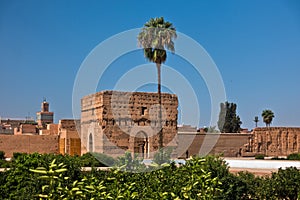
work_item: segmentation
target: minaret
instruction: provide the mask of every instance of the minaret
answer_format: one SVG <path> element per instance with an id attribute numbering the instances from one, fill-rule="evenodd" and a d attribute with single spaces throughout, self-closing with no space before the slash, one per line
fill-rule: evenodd
<path id="1" fill-rule="evenodd" d="M 49 112 L 49 104 L 46 100 L 45 97 L 41 105 L 41 111 L 36 113 L 38 126 L 41 127 L 45 128 L 47 124 L 49 124 L 53 123 L 53 117 L 54 113 L 53 112 Z"/>

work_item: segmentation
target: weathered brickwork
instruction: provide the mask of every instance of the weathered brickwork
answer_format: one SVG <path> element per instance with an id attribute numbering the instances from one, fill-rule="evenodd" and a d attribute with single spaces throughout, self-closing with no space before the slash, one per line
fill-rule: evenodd
<path id="1" fill-rule="evenodd" d="M 0 150 L 5 152 L 5 156 L 8 157 L 12 157 L 13 153 L 16 152 L 32 153 L 36 152 L 41 153 L 59 153 L 59 146 L 58 142 L 59 140 L 59 136 L 49 135 L 0 135 Z"/>
<path id="2" fill-rule="evenodd" d="M 300 128 L 284 127 L 267 127 L 263 128 L 255 128 L 253 132 L 252 131 L 252 135 L 244 149 L 244 156 L 250 153 L 257 154 L 264 154 L 268 156 L 286 156 L 290 154 L 300 152 Z"/>
<path id="3" fill-rule="evenodd" d="M 21 124 L 20 126 L 14 129 L 14 135 L 30 134 L 32 134 L 37 135 L 38 134 L 38 130 L 35 124 Z"/>
<path id="4" fill-rule="evenodd" d="M 81 101 L 81 134 L 82 154 L 88 151 L 104 153 L 114 156 L 124 155 L 125 151 L 135 152 L 145 157 L 152 157 L 154 152 L 158 150 L 158 143 L 159 121 L 158 114 L 159 109 L 157 93 L 134 92 L 103 91 L 84 97 Z M 163 93 L 162 96 L 162 108 L 163 142 L 164 146 L 168 146 L 176 148 L 177 144 L 177 114 L 178 100 L 176 95 Z"/>
<path id="5" fill-rule="evenodd" d="M 60 139 L 59 142 L 59 152 L 64 155 L 64 154 L 73 155 L 81 155 L 81 142 L 79 134 L 80 130 L 80 122 L 79 120 L 67 119 L 63 119 L 59 121 L 58 127 Z"/>
<path id="6" fill-rule="evenodd" d="M 205 134 L 201 133 L 178 133 L 178 155 L 183 158 L 196 155 L 201 156 L 208 154 L 212 154 L 219 155 L 221 154 L 226 157 L 236 157 L 241 156 L 241 150 L 246 143 L 248 142 L 251 137 L 251 134 L 243 134 L 229 133 L 215 134 L 209 133 Z"/>

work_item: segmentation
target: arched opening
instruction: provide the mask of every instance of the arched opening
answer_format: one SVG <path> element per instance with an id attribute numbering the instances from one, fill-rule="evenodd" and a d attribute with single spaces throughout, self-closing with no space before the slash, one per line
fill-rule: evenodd
<path id="1" fill-rule="evenodd" d="M 149 157 L 149 143 L 148 138 L 146 133 L 142 131 L 141 131 L 137 133 L 134 139 L 134 153 L 136 153 L 140 156 L 138 157 L 147 158 Z"/>
<path id="2" fill-rule="evenodd" d="M 88 148 L 89 146 L 89 152 L 93 152 L 93 136 L 91 132 L 89 135 L 89 143 Z"/>

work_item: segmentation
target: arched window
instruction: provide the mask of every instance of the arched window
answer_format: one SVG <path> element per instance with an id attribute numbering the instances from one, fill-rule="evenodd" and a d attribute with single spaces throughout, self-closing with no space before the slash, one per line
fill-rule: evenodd
<path id="1" fill-rule="evenodd" d="M 89 152 L 93 152 L 93 136 L 91 132 L 89 135 Z"/>

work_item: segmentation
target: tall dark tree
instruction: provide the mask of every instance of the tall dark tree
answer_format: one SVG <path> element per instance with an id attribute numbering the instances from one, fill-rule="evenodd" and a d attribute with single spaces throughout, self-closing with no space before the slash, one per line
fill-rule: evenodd
<path id="1" fill-rule="evenodd" d="M 267 110 L 263 110 L 262 114 L 263 120 L 267 127 L 270 127 L 270 123 L 271 124 L 274 117 L 275 117 L 274 113 L 270 110 L 266 109 Z"/>
<path id="2" fill-rule="evenodd" d="M 255 122 L 255 126 L 256 128 L 259 121 L 258 116 L 255 116 L 254 120 L 253 121 Z"/>
<path id="3" fill-rule="evenodd" d="M 240 127 L 242 123 L 239 116 L 236 113 L 237 107 L 238 106 L 234 103 L 225 102 L 220 104 L 220 111 L 218 125 L 219 130 L 224 133 L 236 133 L 240 132 L 241 128 L 242 127 Z"/>
<path id="4" fill-rule="evenodd" d="M 173 53 L 175 52 L 174 41 L 173 41 L 177 36 L 175 27 L 169 21 L 165 21 L 163 17 L 158 18 L 152 18 L 144 24 L 144 26 L 138 36 L 138 43 L 144 50 L 144 55 L 147 60 L 156 64 L 158 80 L 158 90 L 159 112 L 159 125 L 158 123 L 159 129 L 159 147 L 162 148 L 163 146 L 162 123 L 161 124 L 162 119 L 161 102 L 161 64 L 165 62 L 167 58 L 167 54 L 166 49 Z"/>

